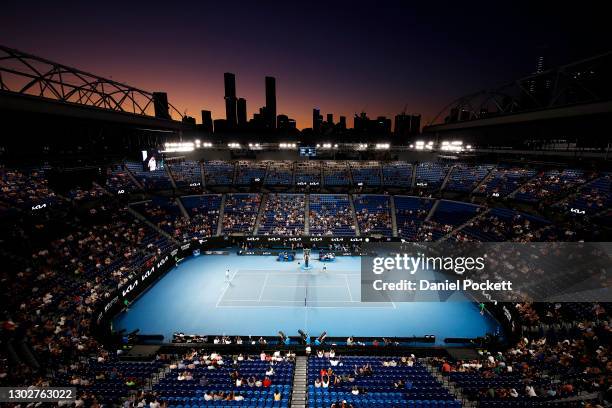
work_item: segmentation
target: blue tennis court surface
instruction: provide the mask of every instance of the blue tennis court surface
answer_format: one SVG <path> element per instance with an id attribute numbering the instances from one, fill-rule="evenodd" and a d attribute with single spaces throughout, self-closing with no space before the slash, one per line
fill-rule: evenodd
<path id="1" fill-rule="evenodd" d="M 497 331 L 498 323 L 487 315 L 481 316 L 476 305 L 470 302 L 437 302 L 438 298 L 448 296 L 442 293 L 430 292 L 420 302 L 398 303 L 389 302 L 371 303 L 360 303 L 360 257 L 339 257 L 323 271 L 323 263 L 312 261 L 313 268 L 304 272 L 296 262 L 277 262 L 274 256 L 209 255 L 188 259 L 167 274 L 133 303 L 128 311 L 121 314 L 114 320 L 114 329 L 140 330 L 140 334 L 163 334 L 168 342 L 174 332 L 180 331 L 188 334 L 275 335 L 281 330 L 294 336 L 299 328 L 314 336 L 326 330 L 330 336 L 403 337 L 435 334 L 439 345 L 445 337 L 476 337 Z M 225 272 L 230 269 L 231 284 L 226 283 Z M 452 296 L 464 296 L 460 292 Z"/>

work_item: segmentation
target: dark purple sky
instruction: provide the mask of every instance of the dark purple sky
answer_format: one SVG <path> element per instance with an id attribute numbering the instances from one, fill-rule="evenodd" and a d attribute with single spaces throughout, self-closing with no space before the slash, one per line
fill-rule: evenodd
<path id="1" fill-rule="evenodd" d="M 249 116 L 264 104 L 264 75 L 276 76 L 278 111 L 296 119 L 299 128 L 311 127 L 311 109 L 318 106 L 323 114 L 345 115 L 352 127 L 352 115 L 364 109 L 372 118 L 379 115 L 394 116 L 406 105 L 408 113 L 423 113 L 425 124 L 446 104 L 457 97 L 528 74 L 534 69 L 536 56 L 544 46 L 551 66 L 610 50 L 612 31 L 601 1 L 572 2 L 569 9 L 557 1 L 507 2 L 454 1 L 451 5 L 432 1 L 387 3 L 373 2 L 320 3 L 264 2 L 165 2 L 160 7 L 151 2 L 124 2 L 12 2 L 3 5 L 0 15 L 0 43 L 145 89 L 166 91 L 172 104 L 200 120 L 200 109 L 211 109 L 215 118 L 224 118 L 223 71 L 236 73 L 238 95 L 247 99 Z"/>

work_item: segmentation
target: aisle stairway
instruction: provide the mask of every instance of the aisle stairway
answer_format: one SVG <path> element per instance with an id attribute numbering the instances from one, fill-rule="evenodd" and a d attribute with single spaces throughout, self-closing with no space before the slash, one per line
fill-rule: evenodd
<path id="1" fill-rule="evenodd" d="M 291 408 L 305 408 L 307 405 L 306 397 L 307 399 L 307 357 L 303 356 L 298 356 L 296 359 L 296 364 L 294 374 L 293 389 L 292 393 Z"/>

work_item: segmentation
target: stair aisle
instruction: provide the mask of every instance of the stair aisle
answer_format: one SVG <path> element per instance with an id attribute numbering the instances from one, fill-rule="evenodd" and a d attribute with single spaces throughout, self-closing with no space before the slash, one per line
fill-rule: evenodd
<path id="1" fill-rule="evenodd" d="M 307 357 L 303 356 L 298 356 L 296 359 L 296 363 L 294 375 L 292 397 L 291 404 L 291 408 L 305 408 L 307 405 Z"/>

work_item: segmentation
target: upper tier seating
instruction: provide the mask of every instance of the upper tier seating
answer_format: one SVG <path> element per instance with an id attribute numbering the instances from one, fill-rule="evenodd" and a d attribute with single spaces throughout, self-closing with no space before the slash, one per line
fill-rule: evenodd
<path id="1" fill-rule="evenodd" d="M 323 167 L 324 185 L 333 187 L 334 186 L 348 186 L 350 183 L 350 178 L 349 169 L 346 162 L 342 161 L 327 161 L 323 163 Z"/>
<path id="2" fill-rule="evenodd" d="M 448 182 L 445 187 L 445 190 L 468 193 L 472 192 L 477 185 L 487 176 L 493 167 L 493 165 L 480 165 L 456 164 L 451 171 Z"/>
<path id="3" fill-rule="evenodd" d="M 352 161 L 349 163 L 351 169 L 354 185 L 372 186 L 381 186 L 381 172 L 380 163 L 376 161 Z"/>
<path id="4" fill-rule="evenodd" d="M 416 171 L 416 177 L 415 186 L 420 189 L 435 190 L 440 188 L 444 180 L 449 169 L 449 166 L 445 164 L 434 162 L 424 162 L 418 164 Z"/>
<path id="5" fill-rule="evenodd" d="M 192 160 L 185 160 L 178 162 L 172 162 L 168 161 L 167 163 L 177 188 L 185 190 L 200 191 L 202 190 L 202 168 L 200 163 Z"/>
<path id="6" fill-rule="evenodd" d="M 271 161 L 264 185 L 275 186 L 288 186 L 292 185 L 293 181 L 293 162 L 289 161 Z"/>
<path id="7" fill-rule="evenodd" d="M 317 236 L 325 235 L 328 236 L 354 236 L 355 232 L 354 217 L 351 210 L 348 195 L 344 194 L 331 195 L 311 194 L 309 205 L 310 210 L 309 219 L 309 223 L 310 235 Z"/>
<path id="8" fill-rule="evenodd" d="M 266 201 L 264 210 L 258 230 L 258 235 L 271 235 L 294 236 L 302 235 L 304 233 L 305 213 L 304 194 L 269 194 Z"/>
<path id="9" fill-rule="evenodd" d="M 134 183 L 122 164 L 116 164 L 118 165 L 113 165 L 107 169 L 106 188 L 111 194 L 119 195 L 122 194 L 128 194 L 139 189 Z"/>
<path id="10" fill-rule="evenodd" d="M 234 164 L 228 161 L 217 160 L 213 160 L 204 162 L 204 167 L 205 181 L 207 186 L 224 185 L 229 185 L 233 184 L 234 176 L 234 171 L 235 169 Z"/>
<path id="11" fill-rule="evenodd" d="M 410 188 L 412 184 L 413 170 L 413 165 L 409 163 L 401 161 L 395 161 L 382 164 L 383 186 Z"/>
<path id="12" fill-rule="evenodd" d="M 172 184 L 165 169 L 163 168 L 151 171 L 143 169 L 143 164 L 139 162 L 134 162 L 128 161 L 125 165 L 128 170 L 132 173 L 137 181 L 142 185 L 145 190 L 167 190 L 172 189 Z"/>
<path id="13" fill-rule="evenodd" d="M 320 185 L 321 181 L 321 163 L 319 162 L 299 161 L 295 163 L 295 184 L 298 186 L 316 185 Z"/>
<path id="14" fill-rule="evenodd" d="M 268 162 L 264 161 L 239 161 L 237 165 L 237 171 L 235 183 L 237 185 L 249 185 L 253 182 L 263 182 L 266 174 L 266 170 L 268 166 Z"/>
<path id="15" fill-rule="evenodd" d="M 353 200 L 360 232 L 363 235 L 379 234 L 388 237 L 392 237 L 392 223 L 390 197 L 382 195 L 355 195 Z"/>

